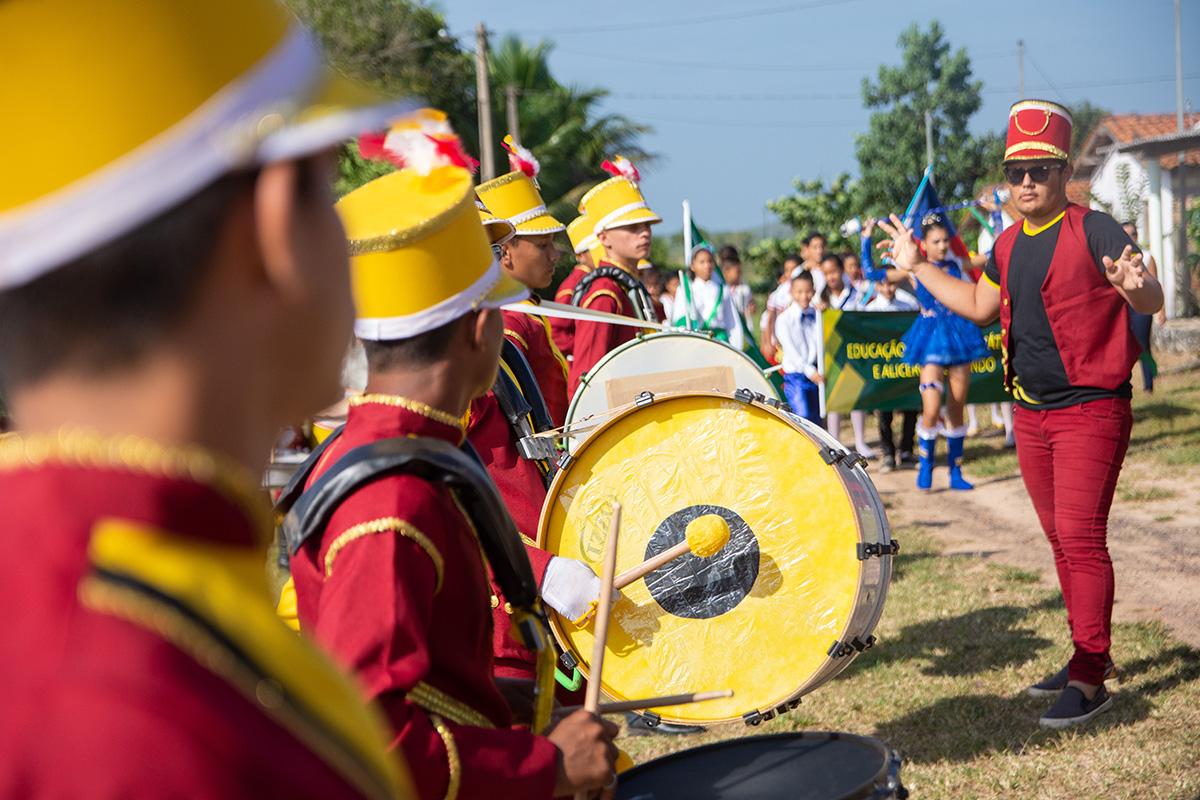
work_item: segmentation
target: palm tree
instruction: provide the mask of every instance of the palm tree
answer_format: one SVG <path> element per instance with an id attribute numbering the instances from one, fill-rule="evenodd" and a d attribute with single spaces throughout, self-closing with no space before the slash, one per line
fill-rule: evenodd
<path id="1" fill-rule="evenodd" d="M 608 94 L 605 89 L 564 86 L 553 78 L 547 61 L 554 45 L 546 40 L 530 46 L 511 36 L 503 40 L 489 58 L 489 73 L 499 101 L 493 128 L 498 131 L 506 130 L 506 86 L 513 85 L 518 89 L 520 141 L 536 155 L 541 165 L 539 184 L 552 212 L 565 221 L 575 216 L 578 201 L 586 191 L 607 176 L 600 169 L 601 162 L 619 153 L 644 166 L 654 158 L 638 144 L 639 138 L 651 129 L 619 114 L 604 113 L 600 107 Z"/>

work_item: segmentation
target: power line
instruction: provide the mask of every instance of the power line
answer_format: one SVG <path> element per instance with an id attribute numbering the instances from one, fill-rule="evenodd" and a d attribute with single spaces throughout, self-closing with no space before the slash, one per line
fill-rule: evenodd
<path id="1" fill-rule="evenodd" d="M 823 7 L 845 5 L 862 0 L 810 0 L 810 2 L 784 4 L 784 5 L 701 16 L 679 17 L 649 21 L 625 22 L 606 25 L 594 25 L 526 30 L 522 32 L 540 35 L 563 35 L 629 31 L 631 28 L 639 30 L 657 29 L 705 24 L 715 22 L 747 19 L 771 15 L 783 14 Z"/>
<path id="2" fill-rule="evenodd" d="M 850 72 L 863 73 L 871 71 L 882 65 L 876 64 L 855 66 L 819 65 L 751 64 L 735 62 L 701 61 L 682 61 L 631 56 L 622 53 L 582 51 L 572 48 L 563 52 L 568 54 L 621 62 L 692 69 L 707 69 L 725 72 L 737 71 L 795 73 L 814 72 Z M 1005 51 L 970 55 L 973 61 L 1012 56 L 1015 51 L 1010 49 Z"/>
<path id="3" fill-rule="evenodd" d="M 695 102 L 699 101 L 750 102 L 796 100 L 836 100 L 861 99 L 861 92 L 855 91 L 817 93 L 787 92 L 730 93 L 694 92 L 663 92 L 609 91 L 605 97 L 626 100 L 679 101 Z M 1138 78 L 1092 80 L 1054 85 L 1047 80 L 1050 89 L 1062 95 L 1062 89 L 1072 90 L 1117 86 L 1140 85 L 1175 81 L 1174 75 Z M 981 93 L 986 95 L 1013 94 L 1018 91 L 1018 87 L 1012 86 L 984 88 Z M 1200 72 L 1183 76 L 1187 80 L 1200 78 Z M 538 93 L 537 89 L 526 93 Z"/>

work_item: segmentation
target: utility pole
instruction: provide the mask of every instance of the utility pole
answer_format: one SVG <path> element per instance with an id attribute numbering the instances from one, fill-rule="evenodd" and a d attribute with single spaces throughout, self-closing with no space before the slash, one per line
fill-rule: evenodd
<path id="1" fill-rule="evenodd" d="M 519 121 L 518 94 L 518 90 L 516 86 L 510 83 L 506 87 L 506 109 L 508 132 L 511 136 L 515 144 L 520 144 Z"/>
<path id="2" fill-rule="evenodd" d="M 492 130 L 492 107 L 487 58 L 487 30 L 483 22 L 479 22 L 476 31 L 476 69 L 481 169 L 481 176 L 484 181 L 495 178 L 495 169 L 494 146 Z"/>
<path id="3" fill-rule="evenodd" d="M 933 134 L 932 125 L 932 114 L 930 110 L 926 110 L 924 113 L 926 152 L 927 167 L 932 166 L 934 161 Z"/>
<path id="4" fill-rule="evenodd" d="M 1024 59 L 1025 45 L 1023 39 L 1019 39 L 1017 42 L 1019 80 L 1019 90 L 1018 99 L 1021 100 L 1025 99 L 1025 82 Z"/>
<path id="5" fill-rule="evenodd" d="M 1195 316 L 1197 312 L 1196 299 L 1192 296 L 1190 275 L 1187 265 L 1187 221 L 1186 151 L 1181 149 L 1178 155 L 1178 178 L 1176 192 L 1180 206 L 1180 219 L 1176 226 L 1177 234 L 1177 243 L 1175 248 L 1175 281 L 1177 302 L 1175 307 L 1179 316 Z M 1183 135 L 1185 128 L 1184 101 L 1182 69 L 1181 0 L 1175 0 L 1174 7 L 1175 37 L 1175 68 L 1177 132 Z"/>

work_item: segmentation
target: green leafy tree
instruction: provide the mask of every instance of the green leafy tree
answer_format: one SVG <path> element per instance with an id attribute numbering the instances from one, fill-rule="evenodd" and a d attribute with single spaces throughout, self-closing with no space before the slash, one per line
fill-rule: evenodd
<path id="1" fill-rule="evenodd" d="M 1111 114 L 1108 110 L 1086 100 L 1073 104 L 1069 109 L 1073 120 L 1071 153 L 1077 155 L 1082 151 L 1083 144 L 1103 119 Z"/>
<path id="2" fill-rule="evenodd" d="M 932 114 L 934 169 L 939 194 L 945 203 L 970 197 L 978 181 L 996 170 L 1003 145 L 998 134 L 971 135 L 968 130 L 969 119 L 980 107 L 982 82 L 972 79 L 971 63 L 964 48 L 952 52 L 941 25 L 934 20 L 924 32 L 916 23 L 905 30 L 897 40 L 902 53 L 900 66 L 880 66 L 875 80 L 864 79 L 862 88 L 865 107 L 872 110 L 868 132 L 856 138 L 856 153 L 860 168 L 859 194 L 865 208 L 874 213 L 904 210 L 926 165 L 924 112 Z"/>
<path id="3" fill-rule="evenodd" d="M 474 68 L 471 56 L 461 50 L 457 40 L 449 34 L 442 14 L 421 4 L 399 0 L 285 0 L 291 8 L 320 38 L 333 68 L 391 95 L 415 97 L 446 112 L 469 152 L 478 152 Z M 390 165 L 360 159 L 355 144 L 349 144 L 342 149 L 336 192 L 343 194 L 392 169 Z"/>

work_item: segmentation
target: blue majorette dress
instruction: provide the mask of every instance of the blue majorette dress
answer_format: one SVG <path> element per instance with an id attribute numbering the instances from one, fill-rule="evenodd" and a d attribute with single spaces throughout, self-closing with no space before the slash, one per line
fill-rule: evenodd
<path id="1" fill-rule="evenodd" d="M 914 281 L 916 285 L 916 296 L 920 306 L 920 314 L 902 339 L 905 346 L 903 359 L 905 363 L 919 365 L 931 363 L 948 366 L 966 364 L 988 356 L 990 351 L 978 327 L 970 321 L 954 313 L 939 301 L 918 281 Z M 962 279 L 962 269 L 956 260 L 943 260 L 933 263 L 952 277 Z"/>

